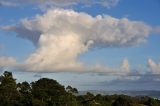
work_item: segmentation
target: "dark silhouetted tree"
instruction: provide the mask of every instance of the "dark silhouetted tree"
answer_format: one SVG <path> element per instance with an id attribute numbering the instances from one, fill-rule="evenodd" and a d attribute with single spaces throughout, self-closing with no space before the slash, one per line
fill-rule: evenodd
<path id="1" fill-rule="evenodd" d="M 13 77 L 11 72 L 6 71 L 3 73 L 4 74 L 0 76 L 0 106 L 10 106 L 15 105 L 17 104 L 18 106 L 18 101 L 20 97 L 20 96 L 17 90 L 16 82 L 14 78 Z"/>
<path id="2" fill-rule="evenodd" d="M 39 105 L 52 105 L 50 106 L 54 105 L 58 106 L 59 104 L 63 104 L 64 102 L 64 100 L 66 93 L 64 86 L 60 85 L 56 80 L 45 78 L 43 78 L 39 80 L 35 82 L 34 82 L 30 85 L 32 85 L 32 92 L 34 99 L 33 103 L 34 101 L 38 102 L 37 101 L 41 104 Z"/>
<path id="3" fill-rule="evenodd" d="M 24 105 L 22 106 L 32 106 L 32 97 L 31 88 L 29 83 L 25 81 L 26 82 L 18 83 L 17 85 L 17 89 L 19 92 L 21 96 L 20 103 Z"/>
<path id="4" fill-rule="evenodd" d="M 67 86 L 66 89 L 66 91 L 73 94 L 77 94 L 78 92 L 79 91 L 75 88 L 70 87 L 72 86 Z"/>
<path id="5" fill-rule="evenodd" d="M 113 106 L 131 106 L 128 100 L 122 97 L 118 97 L 112 105 Z"/>

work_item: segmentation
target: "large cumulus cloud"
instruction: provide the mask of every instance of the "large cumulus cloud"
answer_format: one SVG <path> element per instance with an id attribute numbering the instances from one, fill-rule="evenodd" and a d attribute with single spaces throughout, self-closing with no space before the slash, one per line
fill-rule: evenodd
<path id="1" fill-rule="evenodd" d="M 31 54 L 27 58 L 24 63 L 24 67 L 26 67 L 32 71 L 85 71 L 83 70 L 90 71 L 110 72 L 115 71 L 117 73 L 118 69 L 112 69 L 104 65 L 98 64 L 93 65 L 95 66 L 89 66 L 81 61 L 78 60 L 78 56 L 83 53 L 93 48 L 122 47 L 126 47 L 138 45 L 145 42 L 147 38 L 152 31 L 152 27 L 140 21 L 132 21 L 126 18 L 122 18 L 120 19 L 116 18 L 106 15 L 98 15 L 94 17 L 86 13 L 81 12 L 77 12 L 73 10 L 55 9 L 51 9 L 47 11 L 42 15 L 37 15 L 30 19 L 22 19 L 19 25 L 13 26 L 9 26 L 3 27 L 3 29 L 16 32 L 18 37 L 30 40 L 35 45 L 37 49 Z M 124 60 L 122 66 L 119 67 L 119 73 L 124 72 L 129 73 L 129 67 L 128 60 Z"/>
<path id="2" fill-rule="evenodd" d="M 81 12 L 79 13 L 72 10 L 56 9 L 51 9 L 46 12 L 46 13 L 42 15 L 38 15 L 32 19 L 25 19 L 21 20 L 21 22 L 19 26 L 13 26 L 5 27 L 5 29 L 11 30 L 15 31 L 18 35 L 20 37 L 26 38 L 30 40 L 35 44 L 39 43 L 40 37 L 40 36 L 44 34 L 48 34 L 48 36 L 50 36 L 49 34 L 56 35 L 54 36 L 60 35 L 62 36 L 67 34 L 68 33 L 74 34 L 72 35 L 74 36 L 78 36 L 85 45 L 94 43 L 94 46 L 110 46 L 114 47 L 121 46 L 132 46 L 137 45 L 144 42 L 146 37 L 149 35 L 152 29 L 150 26 L 142 22 L 138 21 L 131 21 L 126 18 L 122 18 L 120 19 L 105 15 L 97 15 L 96 17 L 92 17 L 91 15 Z"/>

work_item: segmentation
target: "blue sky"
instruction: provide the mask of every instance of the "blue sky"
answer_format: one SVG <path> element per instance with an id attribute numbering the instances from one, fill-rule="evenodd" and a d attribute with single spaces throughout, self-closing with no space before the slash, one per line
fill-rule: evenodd
<path id="1" fill-rule="evenodd" d="M 62 3 L 55 0 L 50 0 L 51 4 L 39 3 L 30 0 L 30 3 L 26 2 L 19 3 L 18 0 L 13 1 L 7 0 L 6 1 L 0 0 L 0 52 L 0 66 L 1 72 L 7 69 L 13 72 L 18 81 L 31 81 L 36 80 L 42 77 L 47 77 L 55 79 L 61 83 L 67 85 L 71 85 L 81 90 L 109 90 L 134 89 L 142 89 L 146 90 L 146 86 L 152 86 L 148 89 L 155 90 L 160 89 L 160 86 L 156 84 L 160 81 L 155 75 L 160 75 L 160 51 L 159 47 L 160 43 L 160 16 L 159 12 L 160 8 L 160 1 L 158 0 L 103 0 L 106 2 L 113 1 L 106 6 L 105 7 L 103 1 L 98 2 L 89 0 L 89 3 L 74 1 L 75 0 Z M 121 23 L 125 26 L 121 32 L 116 35 L 115 33 L 117 28 L 121 30 L 121 26 L 109 26 L 110 21 L 115 21 L 114 19 L 119 20 L 115 22 L 120 22 L 123 18 L 128 19 L 127 23 Z M 94 31 L 85 33 L 86 29 L 85 22 L 82 20 L 87 20 L 93 24 L 99 20 L 95 17 L 100 14 L 102 18 L 100 22 L 105 25 L 97 23 L 90 31 Z M 62 35 L 63 33 L 52 31 L 54 27 L 48 27 L 52 22 L 52 26 L 57 25 L 59 30 L 68 34 L 61 38 L 55 38 Z M 72 24 L 67 19 L 69 18 L 76 21 L 78 18 L 74 18 L 77 13 L 80 18 L 81 22 L 76 22 L 75 26 L 77 29 L 72 28 Z M 41 26 L 39 18 L 35 17 L 38 15 L 42 19 L 42 22 L 50 19 L 47 17 L 60 17 L 50 22 L 47 22 Z M 59 21 L 71 27 L 70 31 L 67 32 L 63 26 L 58 25 L 53 21 Z M 109 32 L 99 29 L 94 29 L 95 26 L 101 27 L 107 30 L 108 26 L 112 28 Z M 69 53 L 65 56 L 59 55 L 65 47 Z M 38 42 L 34 42 L 34 33 L 40 33 L 38 40 Z M 54 11 L 59 11 L 67 18 L 66 20 L 58 14 Z M 127 39 L 126 43 L 121 44 L 121 41 L 117 40 L 118 38 L 122 40 Z M 88 39 L 90 32 L 91 34 L 98 33 L 95 36 Z M 70 62 L 73 66 L 68 67 L 64 65 L 65 61 L 70 66 Z M 133 36 L 134 41 L 128 39 L 128 36 Z M 66 14 L 66 12 L 73 13 L 73 17 Z M 59 57 L 55 56 L 54 51 L 57 51 Z M 75 36 L 70 36 L 72 30 L 75 34 Z M 126 27 L 130 27 L 134 24 L 135 27 L 129 29 Z M 134 84 L 141 85 L 141 86 L 135 88 Z M 43 37 L 47 40 L 47 44 L 43 41 Z M 70 44 L 71 41 L 76 42 L 75 45 Z M 145 42 L 140 42 L 139 44 L 138 40 L 145 40 Z M 51 65 L 55 65 L 56 68 L 50 68 Z M 114 40 L 107 40 L 112 36 Z M 62 39 L 56 43 L 55 39 Z M 59 48 L 54 46 L 52 45 L 61 45 Z M 148 81 L 149 83 L 145 85 L 144 81 Z M 60 59 L 57 61 L 51 58 L 55 58 Z M 119 84 L 114 83 L 119 79 Z M 125 75 L 119 75 L 119 73 L 125 73 Z M 140 31 L 135 34 L 134 35 L 134 31 Z M 135 73 L 139 75 L 136 76 L 132 75 Z M 144 23 L 141 27 L 139 23 Z M 59 68 L 56 67 L 58 65 L 62 66 Z M 118 70 L 118 75 L 110 73 L 117 73 Z M 94 18 L 92 19 L 88 18 L 88 16 Z M 109 19 L 108 23 L 104 22 Z M 46 18 L 42 16 L 46 14 Z M 27 37 L 31 35 L 31 39 Z M 73 45 L 70 47 L 65 45 Z M 40 66 L 36 64 L 40 62 Z M 80 14 L 81 11 L 85 14 Z M 40 26 L 40 29 L 35 28 Z M 105 18 L 108 16 L 112 18 Z M 82 30 L 84 33 L 80 34 Z M 62 46 L 63 43 L 68 42 Z M 138 22 L 135 25 L 134 22 Z M 132 41 L 133 45 L 130 45 Z M 6 63 L 2 62 L 6 60 Z M 31 62 L 35 60 L 35 63 Z M 127 33 L 123 32 L 127 31 Z M 124 35 L 124 37 L 120 37 Z M 43 65 L 42 59 L 44 63 Z M 34 68 L 27 68 L 32 67 Z"/>

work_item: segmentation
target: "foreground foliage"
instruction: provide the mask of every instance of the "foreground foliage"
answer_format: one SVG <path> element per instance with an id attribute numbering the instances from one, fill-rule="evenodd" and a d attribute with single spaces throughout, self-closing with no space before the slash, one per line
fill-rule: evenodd
<path id="1" fill-rule="evenodd" d="M 94 94 L 88 92 L 84 95 L 76 95 L 78 94 L 78 90 L 76 88 L 72 88 L 71 86 L 66 87 L 66 88 L 60 84 L 55 80 L 46 78 L 42 78 L 37 81 L 33 82 L 29 84 L 28 82 L 24 82 L 16 84 L 16 80 L 13 77 L 11 72 L 9 72 L 5 71 L 0 77 L 0 106 L 160 106 L 160 102 L 158 99 L 154 99 L 149 97 L 132 97 L 124 95 L 105 95 L 105 96 L 100 94 L 96 95 L 92 95 Z"/>

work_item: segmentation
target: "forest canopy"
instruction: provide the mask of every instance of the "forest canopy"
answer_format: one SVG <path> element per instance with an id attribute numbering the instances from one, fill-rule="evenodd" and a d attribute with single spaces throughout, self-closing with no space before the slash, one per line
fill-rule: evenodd
<path id="1" fill-rule="evenodd" d="M 95 95 L 89 92 L 88 92 L 84 95 L 79 95 L 78 92 L 77 88 L 72 88 L 74 87 L 68 86 L 66 87 L 58 83 L 56 80 L 47 78 L 40 78 L 39 80 L 29 83 L 25 81 L 26 82 L 17 83 L 12 74 L 12 72 L 5 71 L 0 77 L 0 106 L 160 106 L 160 100 L 149 97 L 132 97 L 125 95 L 103 95 L 99 94 Z"/>

